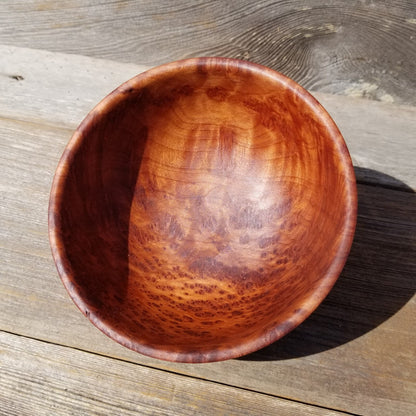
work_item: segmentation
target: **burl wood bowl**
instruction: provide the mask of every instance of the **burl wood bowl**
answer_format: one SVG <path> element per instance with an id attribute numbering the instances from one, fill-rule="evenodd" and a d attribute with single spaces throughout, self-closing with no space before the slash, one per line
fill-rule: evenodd
<path id="1" fill-rule="evenodd" d="M 76 305 L 100 330 L 124 346 L 151 357 L 180 362 L 205 362 L 229 359 L 255 351 L 281 338 L 308 317 L 330 291 L 342 269 L 350 249 L 356 222 L 356 185 L 351 160 L 342 136 L 330 116 L 312 96 L 293 81 L 274 71 L 252 63 L 222 58 L 201 58 L 180 61 L 158 67 L 137 76 L 119 87 L 92 110 L 73 135 L 59 163 L 52 187 L 49 211 L 50 242 L 58 271 L 66 288 Z"/>

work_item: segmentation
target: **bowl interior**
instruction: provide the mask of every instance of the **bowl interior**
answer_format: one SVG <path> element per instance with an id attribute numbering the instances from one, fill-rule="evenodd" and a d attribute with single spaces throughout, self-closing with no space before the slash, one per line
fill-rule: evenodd
<path id="1" fill-rule="evenodd" d="M 124 345 L 145 354 L 169 360 L 195 362 L 220 360 L 245 354 L 267 345 L 290 331 L 312 312 L 332 287 L 344 263 L 350 247 L 355 223 L 355 180 L 348 152 L 336 126 L 318 103 L 294 82 L 275 72 L 253 64 L 227 59 L 207 58 L 189 60 L 163 66 L 136 77 L 120 87 L 95 108 L 77 130 L 62 157 L 53 185 L 50 209 L 50 232 L 54 257 L 65 285 L 78 307 L 104 332 Z"/>

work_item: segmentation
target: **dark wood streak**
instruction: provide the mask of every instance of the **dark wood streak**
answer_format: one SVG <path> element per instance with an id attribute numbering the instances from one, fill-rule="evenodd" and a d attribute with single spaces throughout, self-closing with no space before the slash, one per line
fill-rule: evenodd
<path id="1" fill-rule="evenodd" d="M 299 324 L 316 308 L 334 284 L 345 262 L 351 245 L 356 219 L 356 195 L 354 171 L 344 141 L 335 125 L 320 105 L 306 91 L 283 75 L 248 62 L 219 58 L 200 58 L 172 63 L 144 73 L 129 81 L 102 101 L 79 127 L 60 162 L 52 190 L 50 208 L 50 234 L 54 257 L 65 286 L 80 309 L 97 327 L 122 344 L 141 353 L 172 361 L 199 362 L 223 360 L 252 352 L 280 338 Z"/>

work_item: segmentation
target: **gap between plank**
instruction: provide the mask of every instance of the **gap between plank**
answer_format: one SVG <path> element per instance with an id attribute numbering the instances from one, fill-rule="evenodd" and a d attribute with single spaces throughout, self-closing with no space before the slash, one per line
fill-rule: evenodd
<path id="1" fill-rule="evenodd" d="M 132 361 L 95 352 L 86 350 L 84 349 L 61 344 L 46 340 L 30 336 L 28 336 L 1 329 L 0 332 L 2 332 L 11 335 L 20 337 L 47 344 L 78 351 L 89 354 L 122 362 L 147 368 L 188 378 L 216 384 L 216 385 L 228 387 L 261 395 L 297 403 L 304 405 L 331 411 L 335 411 L 345 415 L 356 416 L 360 416 L 358 413 L 352 413 L 347 411 L 298 400 L 276 395 L 270 394 L 252 389 L 242 387 L 213 380 L 206 379 L 201 377 L 193 376 L 149 365 L 138 363 Z"/>

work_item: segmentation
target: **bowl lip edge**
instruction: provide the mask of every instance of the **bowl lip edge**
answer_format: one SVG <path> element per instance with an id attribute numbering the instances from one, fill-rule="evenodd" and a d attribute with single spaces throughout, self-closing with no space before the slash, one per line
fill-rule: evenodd
<path id="1" fill-rule="evenodd" d="M 48 209 L 48 233 L 52 255 L 59 275 L 69 296 L 83 314 L 99 329 L 109 337 L 125 347 L 150 357 L 173 362 L 194 363 L 222 361 L 243 356 L 272 344 L 302 323 L 319 306 L 335 284 L 344 266 L 351 249 L 357 220 L 357 193 L 354 169 L 347 146 L 336 124 L 329 114 L 314 96 L 294 81 L 279 72 L 259 64 L 232 58 L 210 57 L 184 59 L 164 64 L 141 73 L 123 83 L 100 101 L 87 115 L 77 128 L 66 146 L 56 169 L 51 188 Z M 279 331 L 279 325 L 251 341 L 238 344 L 234 347 L 225 349 L 218 349 L 212 352 L 192 352 L 178 353 L 148 346 L 132 341 L 115 330 L 94 313 L 84 299 L 81 288 L 74 283 L 72 267 L 68 259 L 60 229 L 59 209 L 62 201 L 62 192 L 72 159 L 80 147 L 88 129 L 95 124 L 97 117 L 104 114 L 119 103 L 132 88 L 145 85 L 156 77 L 178 69 L 177 64 L 196 66 L 207 62 L 218 63 L 222 66 L 229 65 L 233 68 L 237 65 L 262 76 L 266 75 L 282 83 L 293 91 L 316 112 L 329 130 L 336 147 L 339 151 L 340 163 L 346 182 L 346 193 L 348 205 L 345 209 L 346 215 L 338 248 L 327 271 L 320 279 L 320 283 L 306 310 L 294 320 L 281 322 L 285 327 Z"/>

